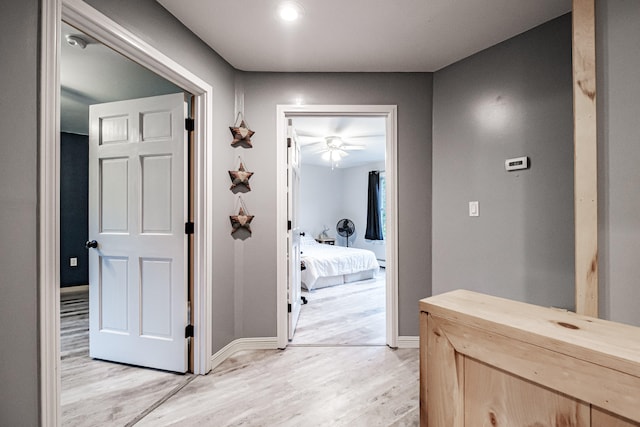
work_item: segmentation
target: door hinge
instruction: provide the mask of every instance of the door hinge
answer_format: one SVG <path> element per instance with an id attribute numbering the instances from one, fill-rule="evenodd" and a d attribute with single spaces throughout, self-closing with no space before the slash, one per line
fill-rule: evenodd
<path id="1" fill-rule="evenodd" d="M 185 338 L 190 338 L 194 337 L 194 326 L 191 324 L 190 324 L 185 327 Z"/>
<path id="2" fill-rule="evenodd" d="M 287 229 L 289 232 L 292 228 L 292 221 L 288 220 L 287 223 Z"/>
<path id="3" fill-rule="evenodd" d="M 288 303 L 288 313 L 291 313 L 292 309 L 291 305 L 292 304 Z"/>
<path id="4" fill-rule="evenodd" d="M 291 138 L 287 138 L 287 148 L 291 148 Z"/>
<path id="5" fill-rule="evenodd" d="M 190 118 L 186 118 L 185 121 L 185 127 L 186 131 L 190 131 L 188 132 L 194 131 L 195 127 L 195 123 L 194 119 Z"/>
<path id="6" fill-rule="evenodd" d="M 195 228 L 195 227 L 193 222 L 186 222 L 185 225 L 185 234 L 190 235 L 190 234 L 194 234 Z"/>

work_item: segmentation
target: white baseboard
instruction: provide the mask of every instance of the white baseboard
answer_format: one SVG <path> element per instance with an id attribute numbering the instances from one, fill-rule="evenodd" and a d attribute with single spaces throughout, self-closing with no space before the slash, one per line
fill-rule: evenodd
<path id="1" fill-rule="evenodd" d="M 399 336 L 397 340 L 397 347 L 400 348 L 419 348 L 419 336 Z"/>
<path id="2" fill-rule="evenodd" d="M 263 350 L 276 349 L 278 348 L 277 341 L 277 337 L 265 337 L 263 338 L 241 338 L 233 341 L 211 356 L 211 369 L 215 368 L 237 352 L 247 350 Z"/>
<path id="3" fill-rule="evenodd" d="M 89 290 L 89 285 L 77 285 L 75 286 L 61 287 L 60 290 L 60 294 L 63 294 L 77 292 L 81 292 L 81 291 L 85 292 Z"/>
<path id="4" fill-rule="evenodd" d="M 266 337 L 262 338 L 243 338 L 237 339 L 228 344 L 217 352 L 211 356 L 211 369 L 214 369 L 234 354 L 240 351 L 251 350 L 271 350 L 278 349 L 277 337 Z M 397 348 L 419 348 L 419 336 L 399 336 L 397 340 Z"/>

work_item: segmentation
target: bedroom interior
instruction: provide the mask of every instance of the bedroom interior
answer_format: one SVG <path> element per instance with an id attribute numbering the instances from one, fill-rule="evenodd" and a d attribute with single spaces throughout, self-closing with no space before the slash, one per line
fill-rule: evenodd
<path id="1" fill-rule="evenodd" d="M 301 238 L 302 276 L 302 294 L 305 302 L 301 308 L 300 317 L 291 344 L 296 345 L 322 344 L 347 345 L 385 345 L 385 268 L 386 247 L 382 231 L 385 218 L 384 180 L 373 189 L 369 185 L 368 176 L 372 171 L 384 172 L 386 131 L 383 117 L 355 117 L 337 116 L 294 117 L 292 123 L 301 150 L 299 226 L 304 234 Z M 372 225 L 371 211 L 375 211 L 375 223 L 380 229 L 380 236 L 365 236 L 368 223 Z M 371 202 L 375 207 L 369 208 Z"/>

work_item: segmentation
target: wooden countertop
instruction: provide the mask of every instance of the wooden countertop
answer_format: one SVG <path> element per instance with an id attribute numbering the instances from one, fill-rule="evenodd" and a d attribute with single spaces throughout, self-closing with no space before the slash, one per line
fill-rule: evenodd
<path id="1" fill-rule="evenodd" d="M 571 356 L 599 364 L 640 377 L 640 328 L 610 321 L 580 315 L 564 310 L 547 308 L 464 290 L 458 290 L 420 300 L 420 310 L 444 318 L 468 325 L 490 330 L 496 333 L 556 351 Z"/>

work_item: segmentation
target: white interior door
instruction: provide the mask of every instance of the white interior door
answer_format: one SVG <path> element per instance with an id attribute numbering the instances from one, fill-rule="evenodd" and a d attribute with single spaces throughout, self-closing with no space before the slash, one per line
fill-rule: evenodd
<path id="1" fill-rule="evenodd" d="M 187 217 L 185 166 L 186 134 L 185 128 L 186 104 L 183 93 L 95 105 L 90 107 L 89 192 L 89 238 L 98 246 L 89 250 L 90 286 L 90 357 L 177 372 L 187 372 L 188 348 L 185 330 L 187 323 L 187 242 L 184 225 Z"/>
<path id="2" fill-rule="evenodd" d="M 300 243 L 300 232 L 298 222 L 298 213 L 300 178 L 300 152 L 292 126 L 291 119 L 288 119 L 288 136 L 287 140 L 288 148 L 288 168 L 287 181 L 288 185 L 287 189 L 288 193 L 288 220 L 290 225 L 288 232 L 288 261 L 289 265 L 288 282 L 288 337 L 290 341 L 293 338 L 300 313 L 301 307 L 301 266 Z"/>

